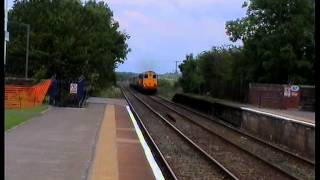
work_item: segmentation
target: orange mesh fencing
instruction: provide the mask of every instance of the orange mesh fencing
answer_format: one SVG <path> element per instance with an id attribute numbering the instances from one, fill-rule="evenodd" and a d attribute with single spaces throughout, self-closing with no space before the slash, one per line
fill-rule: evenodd
<path id="1" fill-rule="evenodd" d="M 5 108 L 9 109 L 14 108 L 28 108 L 37 106 L 41 104 L 42 104 L 49 87 L 51 83 L 51 80 L 46 80 L 34 86 L 11 85 L 5 85 Z"/>

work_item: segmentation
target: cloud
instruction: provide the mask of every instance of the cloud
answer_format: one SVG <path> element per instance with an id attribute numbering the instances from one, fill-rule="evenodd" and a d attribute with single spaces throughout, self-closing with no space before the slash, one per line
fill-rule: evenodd
<path id="1" fill-rule="evenodd" d="M 118 71 L 130 71 L 139 72 L 150 69 L 154 70 L 161 73 L 174 71 L 175 67 L 174 61 L 183 59 L 187 53 L 194 53 L 195 55 L 205 50 L 209 50 L 213 46 L 217 46 L 225 44 L 231 44 L 225 32 L 225 22 L 245 15 L 245 11 L 241 8 L 242 0 L 232 0 L 228 1 L 220 0 L 135 0 L 126 1 L 122 0 L 109 0 L 109 5 L 114 12 L 115 18 L 120 24 L 120 28 L 124 29 L 131 37 L 128 43 L 133 52 L 128 53 L 127 61 L 123 64 L 119 66 Z"/>
<path id="2" fill-rule="evenodd" d="M 112 10 L 114 15 L 114 19 L 118 21 L 120 25 L 120 29 L 127 33 L 132 37 L 128 40 L 128 44 L 132 51 L 128 54 L 126 62 L 118 67 L 118 71 L 127 71 L 140 72 L 148 69 L 152 69 L 159 73 L 174 71 L 175 67 L 174 61 L 183 59 L 187 53 L 192 53 L 197 54 L 212 47 L 231 43 L 228 38 L 225 32 L 225 22 L 231 20 L 245 16 L 245 9 L 242 9 L 241 6 L 244 0 L 104 0 Z M 11 5 L 13 0 L 8 0 Z"/>

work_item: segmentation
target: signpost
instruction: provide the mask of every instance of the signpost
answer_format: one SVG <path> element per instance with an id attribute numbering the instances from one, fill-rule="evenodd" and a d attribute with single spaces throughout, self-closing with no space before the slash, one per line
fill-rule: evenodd
<path id="1" fill-rule="evenodd" d="M 77 92 L 78 84 L 76 83 L 70 83 L 70 94 L 77 94 Z"/>
<path id="2" fill-rule="evenodd" d="M 7 23 L 8 17 L 7 19 L 8 13 L 8 6 L 7 8 L 8 3 L 7 0 L 5 0 L 5 4 L 4 9 L 5 13 L 4 11 L 5 14 L 3 15 L 5 15 L 4 22 L 5 20 L 4 25 L 5 38 L 4 43 L 4 68 L 6 64 L 6 44 L 8 40 L 9 42 L 9 33 L 8 35 L 8 39 L 7 36 Z"/>
<path id="3" fill-rule="evenodd" d="M 284 96 L 286 97 L 290 97 L 291 95 L 290 87 L 286 86 L 285 88 L 284 86 Z"/>
<path id="4" fill-rule="evenodd" d="M 299 93 L 300 88 L 298 87 L 300 86 L 294 85 L 290 86 L 288 86 L 284 87 L 284 96 L 287 97 L 297 97 Z"/>
<path id="5" fill-rule="evenodd" d="M 27 45 L 26 50 L 26 60 L 25 73 L 25 77 L 27 80 L 28 76 L 28 64 L 29 50 L 29 43 L 30 29 L 30 25 L 28 24 L 23 24 L 26 25 L 27 29 L 27 43 L 26 47 Z"/>
<path id="6" fill-rule="evenodd" d="M 175 61 L 176 64 L 175 73 L 178 74 L 178 62 L 182 62 L 180 61 Z"/>
<path id="7" fill-rule="evenodd" d="M 290 89 L 290 90 L 294 92 L 298 92 L 300 88 L 298 88 L 300 87 L 296 85 L 292 85 Z"/>
<path id="8" fill-rule="evenodd" d="M 292 85 L 290 88 L 291 93 L 293 97 L 297 97 L 298 96 L 299 88 L 300 90 L 299 86 L 295 85 Z"/>
<path id="9" fill-rule="evenodd" d="M 15 23 L 19 25 L 25 26 L 27 28 L 27 32 L 26 39 L 27 37 L 26 44 L 26 55 L 25 72 L 25 77 L 27 80 L 28 76 L 28 69 L 29 53 L 29 46 L 30 42 L 29 44 L 30 36 L 30 25 L 28 24 L 23 23 L 19 22 L 11 22 L 13 21 L 9 22 L 10 23 Z M 4 46 L 5 44 L 4 53 L 4 65 L 6 65 L 6 42 L 9 41 L 9 32 L 6 31 L 7 26 L 6 28 L 5 26 L 5 41 Z M 5 25 L 6 27 L 6 24 Z"/>
<path id="10" fill-rule="evenodd" d="M 9 41 L 9 32 L 5 32 L 5 41 Z"/>

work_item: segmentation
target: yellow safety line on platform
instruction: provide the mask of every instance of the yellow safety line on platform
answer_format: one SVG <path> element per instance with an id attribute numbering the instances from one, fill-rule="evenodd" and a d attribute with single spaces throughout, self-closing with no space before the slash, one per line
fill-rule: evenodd
<path id="1" fill-rule="evenodd" d="M 119 180 L 118 163 L 117 157 L 116 136 L 116 132 L 115 113 L 115 109 L 114 105 L 107 105 L 105 112 L 103 121 L 100 129 L 98 141 L 96 151 L 94 162 L 92 166 L 90 180 Z"/>

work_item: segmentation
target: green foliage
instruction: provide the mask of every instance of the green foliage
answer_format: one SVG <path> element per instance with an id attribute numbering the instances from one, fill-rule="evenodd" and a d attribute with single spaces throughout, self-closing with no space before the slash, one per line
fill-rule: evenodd
<path id="1" fill-rule="evenodd" d="M 119 87 L 114 86 L 110 86 L 112 87 L 109 87 L 102 89 L 98 92 L 92 95 L 95 96 L 99 97 L 114 98 L 122 98 L 122 93 Z"/>
<path id="2" fill-rule="evenodd" d="M 232 46 L 224 46 L 220 47 L 214 47 L 208 51 L 204 51 L 198 55 L 194 58 L 189 58 L 190 56 L 181 65 L 182 78 L 180 79 L 180 83 L 185 93 L 209 94 L 215 97 L 231 99 L 239 101 L 244 101 L 244 88 L 246 87 L 243 74 L 241 74 L 245 69 L 245 64 L 240 64 L 246 61 L 245 60 L 242 53 L 242 49 L 238 47 Z M 197 79 L 192 77 L 199 77 Z"/>
<path id="3" fill-rule="evenodd" d="M 167 79 L 171 81 L 178 81 L 178 80 L 180 76 L 180 74 L 176 73 L 166 73 L 162 74 L 159 74 L 159 77 Z"/>
<path id="4" fill-rule="evenodd" d="M 215 47 L 208 51 L 201 52 L 195 59 L 192 55 L 187 55 L 187 57 L 180 66 L 183 78 L 179 79 L 185 93 L 209 94 L 215 97 L 235 100 L 240 101 L 244 101 L 246 89 L 250 82 L 273 83 L 314 84 L 314 70 L 313 66 L 315 61 L 314 52 L 314 1 L 306 0 L 250 0 L 242 6 L 247 8 L 247 13 L 246 17 L 232 21 L 226 22 L 226 28 L 231 41 L 242 40 L 244 45 L 241 48 L 232 46 Z"/>
<path id="5" fill-rule="evenodd" d="M 200 93 L 202 92 L 202 88 L 204 84 L 204 80 L 201 72 L 200 71 L 199 65 L 195 58 L 194 60 L 192 53 L 191 55 L 187 55 L 185 60 L 183 60 L 183 63 L 179 65 L 179 68 L 182 74 L 182 76 L 179 80 L 180 83 L 184 92 L 196 93 Z"/>
<path id="6" fill-rule="evenodd" d="M 157 93 L 163 97 L 167 98 L 168 99 L 172 99 L 175 93 L 180 92 L 181 92 L 180 87 L 178 84 L 178 83 L 177 79 L 175 79 L 169 78 L 173 76 L 169 76 L 169 77 L 165 75 L 165 77 L 161 76 L 158 80 L 158 86 Z"/>
<path id="7" fill-rule="evenodd" d="M 39 82 L 43 77 L 46 77 L 47 71 L 47 69 L 43 66 L 41 67 L 40 68 L 40 69 L 36 71 L 36 72 L 33 76 L 34 79 Z"/>
<path id="8" fill-rule="evenodd" d="M 246 66 L 247 72 L 244 72 L 247 81 L 251 81 L 269 83 L 284 83 L 307 84 L 314 84 L 314 62 L 315 58 L 314 51 L 314 20 L 315 14 L 314 1 L 310 0 L 250 0 L 242 6 L 247 8 L 247 13 L 246 17 L 232 21 L 228 21 L 226 24 L 227 33 L 232 41 L 242 40 L 244 45 L 243 51 L 247 60 L 241 64 L 251 64 Z"/>
<path id="9" fill-rule="evenodd" d="M 231 82 L 238 78 L 238 74 L 232 74 L 235 73 L 231 70 L 238 68 L 233 66 L 234 61 L 236 60 L 235 55 L 241 52 L 239 48 L 232 46 L 228 46 L 224 47 L 214 47 L 209 51 L 205 51 L 198 55 L 197 58 L 199 62 L 200 71 L 203 76 L 204 80 L 204 92 L 209 92 L 213 95 L 214 94 L 218 95 L 224 92 L 219 92 L 221 86 L 224 84 L 233 83 Z"/>
<path id="10" fill-rule="evenodd" d="M 16 0 L 14 2 L 13 9 L 9 11 L 9 28 L 11 40 L 8 44 L 8 58 L 7 71 L 12 74 L 21 75 L 24 70 L 25 58 L 26 28 L 21 25 L 21 23 L 30 24 L 30 38 L 29 73 L 32 77 L 41 78 L 48 78 L 55 74 L 60 78 L 76 78 L 82 75 L 89 79 L 91 84 L 94 88 L 99 89 L 114 84 L 116 79 L 114 71 L 118 64 L 123 63 L 127 54 L 130 50 L 125 42 L 129 38 L 128 34 L 118 31 L 119 25 L 113 18 L 113 13 L 106 3 L 102 2 L 90 1 L 83 3 L 79 0 L 50 0 L 34 1 Z"/>
<path id="11" fill-rule="evenodd" d="M 116 80 L 119 81 L 124 81 L 128 80 L 132 77 L 138 76 L 137 75 L 137 73 L 127 72 L 116 72 Z"/>

